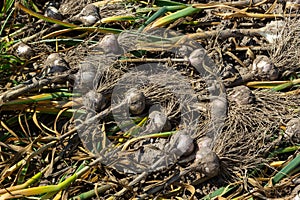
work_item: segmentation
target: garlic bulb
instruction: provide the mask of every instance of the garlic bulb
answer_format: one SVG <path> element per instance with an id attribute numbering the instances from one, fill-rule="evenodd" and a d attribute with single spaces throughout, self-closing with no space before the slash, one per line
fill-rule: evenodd
<path id="1" fill-rule="evenodd" d="M 129 112 L 132 114 L 137 115 L 142 114 L 145 108 L 145 103 L 146 99 L 143 92 L 142 92 L 137 89 L 133 88 L 128 91 L 126 95 L 127 95 L 126 98 L 129 109 Z"/>
<path id="2" fill-rule="evenodd" d="M 200 48 L 201 49 L 197 49 L 192 52 L 189 57 L 189 60 L 191 64 L 192 65 L 196 68 L 198 69 L 198 68 L 203 66 L 203 62 L 204 62 L 206 55 L 206 53 L 204 49 Z"/>
<path id="3" fill-rule="evenodd" d="M 252 72 L 258 79 L 265 80 L 276 80 L 279 76 L 279 72 L 278 70 L 272 62 L 269 57 L 268 57 L 264 55 L 260 55 L 256 57 L 257 58 L 253 61 L 252 68 Z"/>
<path id="4" fill-rule="evenodd" d="M 69 69 L 70 69 L 67 62 L 61 57 L 59 53 L 51 53 L 47 58 L 45 62 L 45 67 L 46 65 L 47 69 L 46 73 L 49 74 L 60 73 L 65 71 Z"/>
<path id="5" fill-rule="evenodd" d="M 100 42 L 93 47 L 93 50 L 102 51 L 106 53 L 109 53 L 118 54 L 122 53 L 122 50 L 118 42 L 116 35 L 110 34 L 109 35 L 105 35 Z"/>
<path id="6" fill-rule="evenodd" d="M 45 11 L 45 14 L 43 14 L 47 17 L 53 18 L 58 20 L 62 20 L 63 19 L 62 15 L 58 10 L 58 9 L 52 6 L 48 6 Z"/>
<path id="7" fill-rule="evenodd" d="M 212 151 L 212 139 L 208 137 L 204 136 L 204 137 L 197 141 L 198 147 L 198 149 L 196 153 L 196 158 L 193 164 L 193 165 L 197 165 L 195 166 L 195 170 L 196 170 L 203 173 L 208 177 L 212 177 L 217 175 L 219 173 L 220 167 L 220 162 L 218 157 L 215 152 Z"/>
<path id="8" fill-rule="evenodd" d="M 196 168 L 197 171 L 201 172 L 207 176 L 208 177 L 213 177 L 217 175 L 219 173 L 220 169 L 220 162 L 218 157 L 216 153 L 212 151 L 209 152 L 204 154 L 203 152 L 198 151 L 196 155 L 196 160 L 193 162 L 198 163 L 198 166 Z"/>
<path id="9" fill-rule="evenodd" d="M 193 47 L 186 45 L 180 45 L 182 46 L 178 49 L 178 53 L 177 51 L 178 56 L 185 57 L 191 54 L 193 50 Z"/>
<path id="10" fill-rule="evenodd" d="M 246 86 L 242 85 L 240 86 L 234 87 L 233 91 L 230 96 L 231 96 L 232 100 L 236 102 L 236 104 L 241 105 L 246 105 L 254 103 L 255 99 L 255 97 L 251 90 Z"/>
<path id="11" fill-rule="evenodd" d="M 148 134 L 152 133 L 156 133 L 170 131 L 172 128 L 170 122 L 165 114 L 159 111 L 152 111 L 149 115 L 149 122 L 146 127 L 144 132 Z"/>
<path id="12" fill-rule="evenodd" d="M 96 111 L 96 112 L 100 112 L 101 111 L 105 108 L 106 104 L 106 100 L 104 96 L 100 93 L 95 91 L 96 90 L 91 90 L 83 96 L 83 103 L 86 107 Z"/>
<path id="13" fill-rule="evenodd" d="M 70 19 L 72 21 L 78 21 L 85 25 L 86 26 L 90 26 L 94 24 L 98 21 L 100 20 L 99 10 L 96 6 L 92 4 L 88 4 L 88 5 L 84 7 L 82 11 L 78 14 Z"/>
<path id="14" fill-rule="evenodd" d="M 293 118 L 287 123 L 286 128 L 285 134 L 295 142 L 298 143 L 300 142 L 300 119 L 298 118 Z"/>
<path id="15" fill-rule="evenodd" d="M 184 131 L 179 131 L 173 135 L 172 136 L 169 143 L 172 149 L 170 151 L 176 155 L 177 157 L 186 156 L 190 155 L 194 150 L 195 147 L 194 144 L 193 140 L 190 135 L 189 135 Z"/>
<path id="16" fill-rule="evenodd" d="M 30 59 L 34 54 L 34 52 L 31 47 L 23 43 L 19 44 L 21 45 L 18 45 L 16 52 L 17 56 L 24 59 Z"/>

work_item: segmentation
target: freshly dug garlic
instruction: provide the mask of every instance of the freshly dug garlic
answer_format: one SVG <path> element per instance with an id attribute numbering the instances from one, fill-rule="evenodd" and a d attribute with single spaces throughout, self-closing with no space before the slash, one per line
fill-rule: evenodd
<path id="1" fill-rule="evenodd" d="M 198 148 L 198 152 L 208 153 L 208 152 L 212 151 L 212 144 L 213 140 L 209 137 L 205 136 L 201 138 L 197 141 Z M 199 160 L 201 157 L 198 158 Z M 197 160 L 197 156 L 196 158 Z"/>
<path id="2" fill-rule="evenodd" d="M 220 168 L 220 162 L 218 157 L 215 152 L 212 151 L 212 139 L 208 137 L 204 136 L 204 137 L 199 140 L 198 139 L 197 145 L 198 143 L 198 150 L 196 153 L 196 157 L 194 163 L 192 164 L 197 166 L 195 166 L 195 170 L 196 170 L 203 173 L 208 177 L 212 177 L 216 176 L 219 172 Z"/>
<path id="3" fill-rule="evenodd" d="M 246 105 L 254 103 L 255 99 L 255 97 L 251 90 L 246 86 L 242 85 L 240 86 L 234 87 L 231 96 L 233 100 L 234 101 L 239 105 Z"/>
<path id="4" fill-rule="evenodd" d="M 194 49 L 190 46 L 186 45 L 182 45 L 178 50 L 177 54 L 179 55 L 177 56 L 186 57 L 191 54 L 191 53 L 193 50 Z"/>
<path id="5" fill-rule="evenodd" d="M 93 47 L 93 50 L 102 51 L 106 53 L 118 54 L 122 53 L 122 50 L 118 42 L 116 35 L 110 34 L 109 35 L 105 35 L 100 42 Z"/>
<path id="6" fill-rule="evenodd" d="M 252 72 L 258 79 L 265 80 L 276 80 L 279 76 L 279 72 L 278 70 L 272 62 L 270 58 L 264 55 L 260 55 L 256 57 L 257 58 L 253 61 L 252 68 Z"/>
<path id="7" fill-rule="evenodd" d="M 146 100 L 144 93 L 135 88 L 132 88 L 127 92 L 126 97 L 127 103 L 129 108 L 129 112 L 134 115 L 137 115 L 142 114 L 145 108 Z"/>
<path id="8" fill-rule="evenodd" d="M 285 134 L 295 142 L 299 143 L 300 141 L 300 119 L 298 118 L 292 118 L 286 125 L 286 129 Z"/>
<path id="9" fill-rule="evenodd" d="M 220 162 L 218 157 L 216 153 L 212 151 L 211 151 L 207 153 L 203 153 L 198 151 L 196 154 L 196 158 L 194 162 L 199 164 L 198 165 L 195 169 L 197 171 L 201 172 L 207 176 L 208 177 L 212 177 L 217 176 L 220 170 Z"/>
<path id="10" fill-rule="evenodd" d="M 211 100 L 213 101 L 210 102 L 211 112 L 211 118 L 214 120 L 221 120 L 226 116 L 227 112 L 228 105 L 227 104 L 227 99 L 222 97 L 217 97 Z"/>
<path id="11" fill-rule="evenodd" d="M 53 18 L 58 20 L 62 20 L 63 19 L 62 15 L 59 11 L 58 9 L 53 6 L 48 6 L 45 11 L 45 14 L 43 14 L 47 17 Z"/>
<path id="12" fill-rule="evenodd" d="M 180 131 L 171 136 L 170 142 L 171 149 L 170 151 L 176 155 L 178 157 L 184 156 L 188 156 L 194 151 L 195 145 L 194 147 L 194 142 L 190 135 L 189 135 L 184 131 Z"/>
<path id="13" fill-rule="evenodd" d="M 105 108 L 106 104 L 106 100 L 104 96 L 100 93 L 95 91 L 96 90 L 91 90 L 83 96 L 83 103 L 86 107 L 96 111 L 96 112 L 100 112 L 101 111 Z"/>
<path id="14" fill-rule="evenodd" d="M 197 70 L 201 75 L 201 76 L 205 77 L 209 75 L 211 75 L 211 71 L 213 71 L 212 67 L 215 67 L 215 65 L 212 59 L 208 56 L 206 51 L 202 48 L 198 48 L 191 53 L 188 59 L 193 67 L 197 69 Z M 212 86 L 211 84 L 210 86 Z"/>
<path id="15" fill-rule="evenodd" d="M 80 69 L 76 75 L 76 81 L 77 79 L 76 88 L 77 88 L 81 90 L 81 92 L 86 93 L 90 90 L 92 90 L 96 88 L 98 84 L 98 81 L 96 80 L 97 74 L 97 69 L 95 65 L 96 62 L 90 61 L 86 61 L 81 63 L 80 63 L 79 67 Z"/>
<path id="16" fill-rule="evenodd" d="M 30 59 L 34 54 L 34 52 L 31 47 L 23 43 L 19 44 L 21 45 L 18 45 L 16 52 L 17 56 L 24 59 Z"/>
<path id="17" fill-rule="evenodd" d="M 189 60 L 191 64 L 192 65 L 196 68 L 198 69 L 203 67 L 203 63 L 206 57 L 206 53 L 204 49 L 200 48 L 195 50 L 190 54 L 189 59 Z"/>
<path id="18" fill-rule="evenodd" d="M 78 14 L 70 19 L 72 21 L 78 21 L 85 25 L 86 26 L 90 26 L 94 24 L 98 21 L 100 20 L 99 10 L 96 6 L 92 4 L 88 4 L 88 5 L 84 7 L 82 11 Z"/>
<path id="19" fill-rule="evenodd" d="M 61 57 L 59 53 L 51 53 L 47 58 L 45 62 L 45 66 L 47 67 L 47 71 L 46 72 L 47 74 L 51 74 L 60 73 L 65 71 L 69 69 L 70 69 L 67 62 Z"/>
<path id="20" fill-rule="evenodd" d="M 146 127 L 144 132 L 148 134 L 155 133 L 170 131 L 172 128 L 170 122 L 167 117 L 163 112 L 157 111 L 152 111 L 149 115 L 149 122 Z"/>

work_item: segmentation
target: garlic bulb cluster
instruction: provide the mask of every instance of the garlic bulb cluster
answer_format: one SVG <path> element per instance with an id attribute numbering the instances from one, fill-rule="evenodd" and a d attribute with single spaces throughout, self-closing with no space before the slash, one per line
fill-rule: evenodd
<path id="1" fill-rule="evenodd" d="M 47 17 L 59 20 L 62 20 L 63 19 L 62 15 L 56 7 L 52 6 L 48 6 L 45 10 L 45 14 L 43 14 Z"/>
<path id="2" fill-rule="evenodd" d="M 279 76 L 279 71 L 272 62 L 270 58 L 264 55 L 260 55 L 256 57 L 256 58 L 253 62 L 251 70 L 254 75 L 255 75 L 257 79 L 269 81 L 276 80 Z"/>
<path id="3" fill-rule="evenodd" d="M 163 112 L 159 111 L 152 111 L 149 115 L 149 123 L 147 124 L 144 132 L 148 133 L 147 134 L 163 132 L 169 131 L 172 129 L 170 121 L 169 122 L 168 118 Z"/>
<path id="4" fill-rule="evenodd" d="M 91 90 L 83 96 L 83 105 L 90 109 L 97 111 L 95 112 L 99 112 L 102 111 L 106 106 L 106 98 L 100 93 L 94 90 Z"/>
<path id="5" fill-rule="evenodd" d="M 89 4 L 83 8 L 81 12 L 70 19 L 72 21 L 80 22 L 84 25 L 86 26 L 90 26 L 96 23 L 96 22 L 100 20 L 99 10 L 98 7 L 92 4 Z"/>
<path id="6" fill-rule="evenodd" d="M 234 87 L 232 93 L 231 92 L 230 96 L 234 102 L 238 105 L 246 105 L 251 104 L 255 102 L 255 97 L 251 90 L 246 86 L 242 85 L 240 86 Z"/>
<path id="7" fill-rule="evenodd" d="M 295 143 L 299 143 L 300 141 L 300 119 L 298 118 L 292 118 L 286 125 L 286 130 L 285 132 L 286 136 L 287 136 L 293 140 L 291 141 L 297 142 Z"/>
<path id="8" fill-rule="evenodd" d="M 105 35 L 99 43 L 92 47 L 94 51 L 101 51 L 108 54 L 111 53 L 117 55 L 122 53 L 122 50 L 118 42 L 116 35 L 112 34 L 108 34 L 110 35 Z"/>
<path id="9" fill-rule="evenodd" d="M 194 151 L 195 147 L 194 142 L 190 135 L 189 135 L 184 131 L 179 131 L 174 135 L 172 135 L 172 136 L 169 143 L 171 146 L 171 152 L 175 154 L 178 157 L 191 155 L 190 154 Z"/>
<path id="10" fill-rule="evenodd" d="M 24 59 L 30 59 L 34 54 L 34 52 L 32 48 L 26 44 L 24 43 L 20 43 L 22 44 L 18 45 L 16 52 L 16 55 L 21 58 Z"/>
<path id="11" fill-rule="evenodd" d="M 47 69 L 46 74 L 55 74 L 63 72 L 69 69 L 70 69 L 68 64 L 65 60 L 64 57 L 63 59 L 59 53 L 51 53 L 47 58 L 45 62 L 45 65 Z"/>
<path id="12" fill-rule="evenodd" d="M 220 169 L 220 161 L 218 157 L 215 152 L 212 151 L 212 139 L 208 137 L 204 136 L 204 137 L 197 141 L 198 147 L 198 149 L 196 153 L 196 158 L 194 162 L 196 170 L 203 173 L 208 177 L 213 177 L 217 175 L 219 173 Z"/>
<path id="13" fill-rule="evenodd" d="M 126 94 L 126 102 L 129 108 L 129 112 L 134 115 L 137 115 L 142 114 L 145 109 L 146 101 L 146 99 L 144 93 L 135 88 L 131 88 Z"/>

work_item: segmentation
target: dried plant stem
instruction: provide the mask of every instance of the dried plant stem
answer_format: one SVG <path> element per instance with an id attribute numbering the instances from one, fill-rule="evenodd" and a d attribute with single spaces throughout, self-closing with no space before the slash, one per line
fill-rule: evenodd
<path id="1" fill-rule="evenodd" d="M 148 62 L 146 63 L 151 62 L 157 63 L 164 62 L 188 62 L 188 59 L 180 58 L 164 58 L 160 59 L 152 58 L 136 58 L 134 59 L 130 59 L 118 60 L 119 63 L 125 63 L 130 62 L 135 63 L 144 62 Z"/>
<path id="2" fill-rule="evenodd" d="M 72 69 L 63 74 L 41 79 L 40 80 L 32 79 L 29 84 L 21 84 L 15 87 L 8 90 L 9 91 L 3 92 L 0 96 L 0 105 L 3 105 L 4 102 L 10 100 L 27 92 L 39 89 L 51 83 L 54 83 L 64 81 L 67 79 L 70 79 L 71 75 L 75 73 L 76 73 L 77 70 L 76 69 Z"/>

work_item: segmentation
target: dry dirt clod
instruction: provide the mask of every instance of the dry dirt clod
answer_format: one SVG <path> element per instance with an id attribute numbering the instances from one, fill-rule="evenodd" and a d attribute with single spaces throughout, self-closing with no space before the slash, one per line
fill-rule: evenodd
<path id="1" fill-rule="evenodd" d="M 43 14 L 47 17 L 53 18 L 56 19 L 61 20 L 63 19 L 62 15 L 57 8 L 56 8 L 52 6 L 48 6 L 45 11 L 45 14 Z"/>
<path id="2" fill-rule="evenodd" d="M 69 69 L 70 69 L 67 62 L 66 62 L 64 58 L 61 57 L 59 53 L 51 53 L 47 58 L 45 62 L 45 66 L 47 67 L 47 71 L 46 72 L 47 74 L 51 74 L 60 73 L 65 71 Z"/>
<path id="3" fill-rule="evenodd" d="M 145 108 L 145 103 L 146 99 L 144 93 L 135 88 L 131 88 L 127 93 L 127 95 L 126 100 L 129 108 L 129 112 L 132 114 L 137 115 L 142 114 Z"/>
<path id="4" fill-rule="evenodd" d="M 25 43 L 21 43 L 17 48 L 16 52 L 17 56 L 23 59 L 30 59 L 34 54 L 34 52 L 32 48 L 26 44 Z"/>
<path id="5" fill-rule="evenodd" d="M 242 85 L 240 86 L 234 87 L 232 92 L 231 94 L 231 98 L 237 103 L 235 104 L 242 105 L 246 105 L 251 104 L 255 102 L 255 97 L 253 93 L 251 91 L 247 86 Z"/>
<path id="6" fill-rule="evenodd" d="M 96 6 L 92 4 L 87 4 L 89 5 L 85 6 L 81 12 L 70 19 L 71 21 L 80 22 L 86 26 L 90 26 L 94 24 L 98 21 L 100 20 L 99 10 Z"/>
<path id="7" fill-rule="evenodd" d="M 265 80 L 272 80 L 270 81 L 276 80 L 279 76 L 279 72 L 278 70 L 272 62 L 270 58 L 264 55 L 258 55 L 254 61 L 253 60 L 252 68 L 252 72 L 258 79 Z"/>

